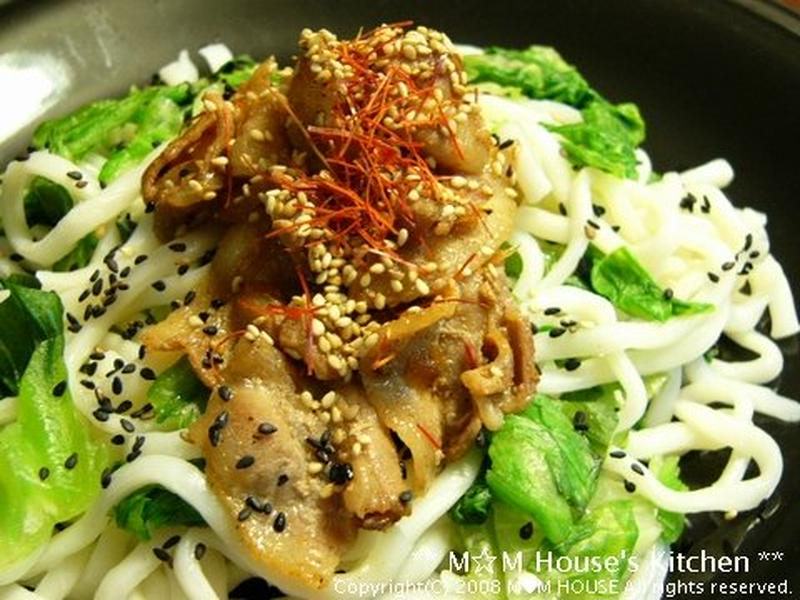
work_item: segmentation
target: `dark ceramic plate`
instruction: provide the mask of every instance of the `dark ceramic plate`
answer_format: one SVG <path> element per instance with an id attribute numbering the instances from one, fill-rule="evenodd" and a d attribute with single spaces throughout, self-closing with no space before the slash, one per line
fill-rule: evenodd
<path id="1" fill-rule="evenodd" d="M 800 244 L 796 230 L 800 167 L 796 140 L 800 138 L 800 18 L 778 5 L 762 1 L 624 0 L 418 1 L 328 1 L 83 0 L 75 2 L 0 2 L 0 165 L 24 150 L 35 123 L 44 117 L 68 111 L 88 101 L 124 92 L 131 83 L 145 83 L 153 71 L 175 57 L 181 48 L 195 49 L 214 40 L 224 41 L 236 51 L 290 59 L 301 27 L 326 27 L 342 34 L 354 34 L 359 27 L 409 19 L 443 29 L 457 42 L 519 46 L 536 43 L 553 45 L 610 99 L 636 101 L 644 113 L 649 129 L 646 146 L 658 170 L 681 168 L 721 156 L 731 161 L 738 174 L 730 192 L 735 200 L 767 212 L 774 252 L 794 281 L 795 296 L 800 298 Z M 728 581 L 780 582 L 788 577 L 790 587 L 799 588 L 800 532 L 800 446 L 797 427 L 771 422 L 762 423 L 783 446 L 787 473 L 775 497 L 758 510 L 727 522 L 717 514 L 694 519 L 679 549 L 686 551 L 736 552 L 750 556 L 750 573 L 726 576 Z M 780 386 L 784 394 L 800 399 L 796 338 L 785 343 L 787 368 Z M 718 466 L 720 455 L 688 456 L 683 471 L 694 480 L 706 479 Z M 784 552 L 783 559 L 760 560 L 761 551 Z"/>

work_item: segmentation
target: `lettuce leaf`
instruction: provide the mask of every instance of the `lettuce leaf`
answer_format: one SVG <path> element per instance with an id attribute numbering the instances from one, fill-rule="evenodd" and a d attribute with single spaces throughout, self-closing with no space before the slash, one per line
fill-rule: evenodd
<path id="1" fill-rule="evenodd" d="M 485 523 L 489 516 L 492 504 L 492 495 L 484 476 L 480 476 L 451 509 L 449 514 L 453 521 L 459 524 L 466 525 L 471 524 L 475 525 Z"/>
<path id="2" fill-rule="evenodd" d="M 571 421 L 561 410 L 556 400 L 539 395 L 524 413 L 508 416 L 502 428 L 493 436 L 489 451 L 491 466 L 485 477 L 493 497 L 529 515 L 543 528 L 548 538 L 556 543 L 564 540 L 576 519 L 582 514 L 594 491 L 600 462 L 593 454 L 586 438 L 575 430 Z"/>
<path id="3" fill-rule="evenodd" d="M 594 262 L 591 271 L 591 284 L 595 292 L 605 297 L 621 310 L 629 315 L 643 319 L 663 322 L 675 316 L 697 314 L 713 310 L 713 305 L 709 304 L 688 302 L 677 299 L 660 288 L 647 271 L 626 247 L 622 247 Z"/>
<path id="4" fill-rule="evenodd" d="M 47 121 L 40 125 L 33 136 L 33 146 L 38 149 L 45 148 L 70 160 L 78 161 L 92 153 L 108 158 L 101 171 L 99 178 L 102 184 L 107 184 L 128 168 L 139 162 L 155 145 L 176 135 L 181 129 L 187 105 L 192 99 L 190 86 L 184 84 L 177 86 L 156 86 L 133 90 L 124 98 L 103 100 L 88 105 L 64 117 Z"/>
<path id="5" fill-rule="evenodd" d="M 20 382 L 38 343 L 58 336 L 62 333 L 61 303 L 57 295 L 51 292 L 44 292 L 6 280 L 3 285 L 10 293 L 9 297 L 0 304 L 0 366 L 0 393 L 2 397 L 18 395 Z"/>
<path id="6" fill-rule="evenodd" d="M 162 527 L 179 525 L 190 526 L 198 526 L 205 525 L 204 519 L 194 508 L 178 496 L 159 486 L 146 486 L 122 500 L 114 509 L 114 516 L 118 526 L 129 531 L 142 540 L 147 540 L 151 539 L 155 531 Z"/>
<path id="7" fill-rule="evenodd" d="M 486 48 L 483 54 L 464 56 L 464 64 L 469 80 L 474 83 L 495 83 L 506 87 L 515 88 L 528 97 L 540 99 L 550 99 L 581 108 L 588 104 L 596 95 L 587 82 L 574 67 L 565 62 L 561 56 L 553 48 L 535 45 L 521 50 L 493 47 Z"/>
<path id="8" fill-rule="evenodd" d="M 202 413 L 205 408 L 210 392 L 196 376 L 188 358 L 184 356 L 157 377 L 147 392 L 148 400 L 153 406 L 157 422 L 163 424 L 168 430 L 181 429 L 193 423 Z"/>
<path id="9" fill-rule="evenodd" d="M 554 569 L 543 573 L 536 573 L 541 578 L 556 581 L 571 581 L 575 584 L 552 585 L 551 587 L 566 591 L 558 596 L 567 600 L 596 600 L 600 598 L 616 598 L 623 586 L 611 587 L 611 581 L 622 582 L 628 573 L 630 560 L 638 537 L 638 528 L 634 513 L 634 501 L 626 499 L 610 501 L 592 508 L 573 528 L 566 539 L 552 549 L 552 554 L 571 557 L 574 564 L 581 564 L 581 560 L 599 560 L 598 568 L 580 569 L 573 573 L 563 573 Z M 593 587 L 592 582 L 597 582 Z"/>
<path id="10" fill-rule="evenodd" d="M 596 100 L 582 111 L 583 122 L 558 126 L 548 126 L 549 130 L 560 135 L 562 139 L 562 145 L 571 163 L 577 167 L 588 166 L 594 167 L 619 177 L 636 178 L 638 161 L 634 151 L 645 140 L 645 125 L 636 105 L 629 103 L 613 105 L 603 100 Z"/>
<path id="11" fill-rule="evenodd" d="M 32 179 L 24 198 L 24 204 L 27 222 L 29 226 L 38 225 L 55 226 L 72 208 L 74 204 L 72 197 L 65 187 L 41 176 L 37 176 Z M 83 267 L 88 264 L 99 240 L 93 232 L 88 234 L 78 242 L 73 250 L 53 265 L 53 271 L 68 271 Z"/>
<path id="12" fill-rule="evenodd" d="M 528 49 L 518 50 L 493 47 L 487 48 L 483 54 L 464 56 L 464 63 L 469 80 L 474 84 L 504 86 L 511 91 L 511 96 L 518 92 L 531 98 L 559 101 L 581 110 L 583 122 L 559 126 L 553 125 L 547 127 L 562 137 L 562 145 L 570 162 L 576 167 L 591 166 L 620 177 L 636 178 L 637 161 L 634 150 L 645 140 L 645 125 L 636 105 L 629 103 L 611 104 L 589 85 L 587 81 L 552 48 L 531 45 Z"/>
<path id="13" fill-rule="evenodd" d="M 55 392 L 67 375 L 63 360 L 64 340 L 60 333 L 41 342 L 32 355 L 19 385 L 17 420 L 0 430 L 0 570 L 26 557 L 50 537 L 57 523 L 69 521 L 84 512 L 99 493 L 101 474 L 108 464 L 108 447 L 92 438 L 91 429 L 74 405 L 68 391 L 61 390 L 60 396 Z M 4 325 L 10 322 L 0 317 Z M 39 295 L 46 294 L 33 290 Z"/>

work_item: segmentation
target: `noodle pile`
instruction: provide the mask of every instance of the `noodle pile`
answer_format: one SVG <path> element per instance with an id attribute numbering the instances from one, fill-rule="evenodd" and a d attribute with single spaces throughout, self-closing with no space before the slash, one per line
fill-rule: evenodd
<path id="1" fill-rule="evenodd" d="M 607 472 L 636 484 L 636 492 L 660 508 L 683 513 L 723 511 L 730 515 L 758 506 L 778 485 L 783 468 L 780 447 L 752 421 L 755 413 L 793 422 L 800 420 L 800 405 L 766 387 L 783 369 L 782 354 L 773 340 L 796 334 L 799 328 L 789 284 L 779 263 L 770 255 L 765 214 L 733 205 L 722 190 L 734 176 L 728 163 L 718 159 L 691 170 L 652 178 L 649 157 L 640 149 L 638 180 L 621 179 L 591 168 L 574 169 L 562 154 L 558 136 L 542 125 L 576 122 L 581 115 L 569 106 L 547 101 L 519 100 L 482 94 L 479 103 L 499 138 L 517 144 L 514 167 L 522 200 L 512 243 L 524 265 L 512 293 L 539 329 L 567 319 L 576 326 L 556 338 L 544 331 L 536 335 L 537 360 L 542 373 L 539 391 L 553 396 L 618 381 L 623 393 L 618 432 L 628 432 L 625 447 L 614 447 L 602 465 Z M 119 358 L 159 372 L 169 365 L 157 357 L 141 356 L 139 344 L 119 333 L 146 310 L 182 301 L 208 275 L 207 254 L 219 240 L 213 229 L 195 229 L 177 239 L 181 252 L 160 244 L 140 196 L 140 177 L 158 149 L 139 166 L 102 190 L 92 164 L 76 164 L 45 151 L 32 153 L 25 162 L 12 162 L 3 178 L 0 209 L 5 234 L 0 240 L 0 276 L 20 271 L 19 254 L 46 290 L 58 292 L 67 315 L 66 361 L 72 398 L 91 424 L 108 436 L 128 433 L 121 419 L 95 420 L 96 395 L 80 383 L 79 369 L 99 348 L 104 352 L 97 371 L 108 372 Z M 160 432 L 155 421 L 140 421 L 135 436 L 126 436 L 126 452 L 141 451 L 142 457 L 119 468 L 89 511 L 28 559 L 0 573 L 0 598 L 26 600 L 150 598 L 203 600 L 228 597 L 228 591 L 250 576 L 265 576 L 239 546 L 236 533 L 201 472 L 189 462 L 200 454 L 179 432 Z M 413 513 L 384 533 L 362 532 L 357 548 L 331 586 L 314 597 L 322 600 L 353 597 L 426 598 L 430 595 L 387 592 L 397 582 L 437 582 L 437 598 L 458 598 L 458 577 L 448 571 L 436 572 L 450 551 L 448 511 L 476 478 L 482 457 L 474 453 L 445 469 L 425 496 L 415 501 Z M 627 246 L 661 285 L 681 298 L 715 305 L 713 311 L 657 322 L 623 319 L 606 298 L 566 283 L 591 243 L 605 254 Z M 116 527 L 109 515 L 114 506 L 132 492 L 155 483 L 180 496 L 199 512 L 210 528 L 166 528 L 143 543 Z M 706 487 L 685 492 L 668 489 L 641 463 L 662 455 L 728 448 L 733 450 L 718 480 Z M 76 205 L 51 231 L 30 230 L 25 221 L 24 191 L 36 175 L 71 189 Z M 129 268 L 128 287 L 100 314 L 87 320 L 82 292 L 98 270 L 100 279 Z M 88 266 L 72 272 L 53 272 L 52 265 L 90 232 L 100 232 L 100 241 Z M 758 358 L 733 363 L 704 355 L 724 335 Z M 135 410 L 146 405 L 148 381 L 134 374 L 120 376 Z M 649 402 L 643 376 L 666 373 L 666 383 Z M 122 243 L 115 222 L 127 214 L 138 224 L 131 238 Z M 169 565 L 151 551 L 180 534 Z M 561 255 L 548 269 L 542 247 L 546 241 L 565 246 Z M 14 398 L 0 402 L 0 425 L 15 420 Z M 87 183 L 77 190 L 66 173 L 80 171 Z M 765 310 L 771 316 L 769 337 L 757 328 Z M 568 371 L 558 364 L 565 359 L 577 359 L 580 365 Z M 758 465 L 758 476 L 745 478 L 752 460 Z"/>

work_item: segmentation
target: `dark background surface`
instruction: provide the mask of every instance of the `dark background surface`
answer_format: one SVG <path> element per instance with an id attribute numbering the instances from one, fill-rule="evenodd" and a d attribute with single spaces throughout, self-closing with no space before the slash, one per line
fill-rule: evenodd
<path id="1" fill-rule="evenodd" d="M 0 68 L 46 56 L 62 60 L 70 82 L 50 96 L 49 115 L 66 112 L 90 100 L 124 92 L 131 83 L 145 83 L 156 69 L 173 59 L 181 48 L 193 50 L 213 41 L 224 41 L 235 51 L 261 56 L 274 53 L 287 62 L 302 27 L 326 27 L 343 36 L 355 33 L 358 27 L 408 19 L 445 30 L 455 42 L 520 46 L 536 43 L 553 45 L 610 100 L 637 102 L 649 126 L 646 147 L 658 171 L 688 167 L 718 156 L 728 158 L 738 174 L 729 191 L 735 202 L 767 212 L 774 253 L 789 273 L 797 299 L 800 280 L 800 245 L 796 218 L 800 189 L 800 19 L 776 4 L 754 0 L 658 0 L 450 1 L 294 1 L 85 0 L 72 2 L 15 2 L 0 6 Z M 718 514 L 694 519 L 680 549 L 691 553 L 703 547 L 715 552 L 736 550 L 750 556 L 750 573 L 727 577 L 731 581 L 780 581 L 786 578 L 800 592 L 800 576 L 795 566 L 800 560 L 800 477 L 800 427 L 765 421 L 761 422 L 782 444 L 786 465 L 783 483 L 769 505 L 727 523 Z M 787 362 L 781 386 L 782 393 L 800 399 L 797 339 L 786 342 Z M 35 123 L 29 123 L 0 143 L 0 165 L 24 150 Z M 720 457 L 695 455 L 685 462 L 686 474 L 698 478 Z M 0 112 L 7 116 L 21 109 L 14 101 L 15 89 L 0 89 Z M 784 553 L 783 560 L 759 560 L 759 550 Z M 744 532 L 763 519 L 745 538 Z"/>

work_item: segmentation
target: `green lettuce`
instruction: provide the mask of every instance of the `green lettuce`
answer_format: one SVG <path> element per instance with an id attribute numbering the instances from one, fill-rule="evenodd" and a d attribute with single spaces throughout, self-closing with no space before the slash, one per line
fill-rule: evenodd
<path id="1" fill-rule="evenodd" d="M 629 315 L 643 319 L 663 322 L 675 316 L 696 314 L 713 310 L 713 305 L 709 304 L 688 302 L 677 299 L 659 287 L 647 271 L 626 247 L 622 247 L 594 262 L 591 271 L 591 284 L 594 291 L 605 297 L 621 310 Z"/>
<path id="2" fill-rule="evenodd" d="M 41 176 L 36 176 L 31 182 L 23 200 L 26 216 L 26 220 L 29 226 L 38 225 L 54 226 L 73 208 L 74 202 L 68 190 L 63 186 Z M 87 265 L 99 241 L 98 237 L 93 232 L 88 234 L 78 242 L 73 250 L 56 262 L 53 266 L 54 271 L 68 271 L 83 267 Z"/>
<path id="3" fill-rule="evenodd" d="M 0 393 L 4 396 L 14 396 L 20 394 L 20 381 L 38 344 L 43 341 L 54 338 L 62 333 L 61 303 L 57 295 L 51 292 L 45 292 L 13 282 L 8 278 L 2 286 L 10 292 L 9 297 L 0 304 L 0 321 L 3 325 L 0 331 Z"/>
<path id="4" fill-rule="evenodd" d="M 556 400 L 539 395 L 525 412 L 507 417 L 503 426 L 493 437 L 489 450 L 491 466 L 486 475 L 486 480 L 493 496 L 514 508 L 530 515 L 541 525 L 550 541 L 558 543 L 566 537 L 575 519 L 582 514 L 594 491 L 600 462 L 593 454 L 586 438 L 575 430 L 572 422 L 562 411 Z"/>
<path id="5" fill-rule="evenodd" d="M 90 427 L 75 407 L 68 391 L 59 389 L 67 374 L 63 359 L 64 339 L 60 333 L 40 342 L 30 358 L 19 385 L 17 419 L 0 430 L 0 532 L 0 570 L 26 557 L 50 537 L 56 524 L 69 521 L 83 513 L 99 493 L 101 476 L 108 463 L 107 447 L 93 438 Z M 5 325 L 10 322 L 0 316 L 0 320 Z"/>
<path id="6" fill-rule="evenodd" d="M 520 93 L 531 98 L 553 100 L 568 104 L 580 110 L 583 118 L 580 123 L 548 127 L 562 137 L 562 145 L 570 162 L 576 167 L 591 166 L 621 177 L 635 178 L 637 162 L 635 150 L 645 140 L 645 125 L 636 105 L 629 103 L 611 104 L 589 85 L 587 81 L 552 48 L 540 46 L 531 46 L 523 50 L 489 47 L 483 54 L 464 56 L 465 68 L 470 81 L 481 86 L 502 86 L 512 91 L 511 96 Z"/>
<path id="7" fill-rule="evenodd" d="M 473 524 L 473 525 L 485 523 L 488 518 L 492 504 L 492 494 L 485 479 L 485 475 L 482 475 L 467 491 L 458 501 L 450 511 L 450 516 L 454 522 L 464 525 Z"/>
<path id="8" fill-rule="evenodd" d="M 147 540 L 151 539 L 155 531 L 166 526 L 203 526 L 205 522 L 201 515 L 190 505 L 178 496 L 160 486 L 147 486 L 135 492 L 120 502 L 114 509 L 114 516 L 117 524 L 120 528 L 128 530 L 142 540 Z"/>
<path id="9" fill-rule="evenodd" d="M 578 123 L 547 127 L 562 137 L 562 145 L 571 163 L 577 167 L 590 166 L 605 171 L 619 177 L 636 178 L 638 161 L 634 151 L 645 140 L 645 125 L 636 105 L 629 103 L 613 105 L 603 100 L 596 100 L 582 110 L 583 120 Z"/>
<path id="10" fill-rule="evenodd" d="M 203 412 L 210 392 L 196 376 L 188 358 L 184 356 L 157 377 L 147 392 L 148 400 L 153 406 L 157 422 L 162 424 L 168 429 L 180 429 L 186 427 L 195 421 Z"/>
<path id="11" fill-rule="evenodd" d="M 177 86 L 155 86 L 142 89 L 132 89 L 128 95 L 120 99 L 107 99 L 90 104 L 64 117 L 47 121 L 40 125 L 33 137 L 33 145 L 37 148 L 45 148 L 70 160 L 78 161 L 93 153 L 107 158 L 99 176 L 100 182 L 106 185 L 127 169 L 141 161 L 156 145 L 176 135 L 183 125 L 186 108 L 192 97 L 190 85 L 184 84 Z"/>

